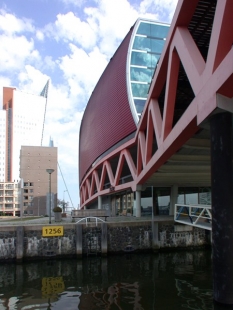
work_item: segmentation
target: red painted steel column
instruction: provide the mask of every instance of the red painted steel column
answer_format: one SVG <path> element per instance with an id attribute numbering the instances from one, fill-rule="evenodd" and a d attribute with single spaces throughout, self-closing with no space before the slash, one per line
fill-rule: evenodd
<path id="1" fill-rule="evenodd" d="M 210 119 L 211 139 L 211 172 L 212 194 L 212 245 L 213 267 L 213 278 L 214 300 L 218 303 L 228 305 L 233 305 L 233 166 L 232 168 L 233 163 L 232 118 L 232 114 L 228 113 L 221 113 L 214 116 Z"/>

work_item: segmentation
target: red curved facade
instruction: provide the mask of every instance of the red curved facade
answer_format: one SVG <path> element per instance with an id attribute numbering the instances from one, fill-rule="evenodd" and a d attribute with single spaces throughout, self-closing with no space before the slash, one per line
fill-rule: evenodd
<path id="1" fill-rule="evenodd" d="M 131 112 L 127 94 L 126 71 L 126 66 L 127 56 L 132 30 L 131 29 L 112 58 L 99 80 L 90 98 L 84 113 L 80 129 L 79 146 L 79 179 L 80 183 L 88 170 L 95 160 L 110 148 L 136 130 L 136 126 Z"/>

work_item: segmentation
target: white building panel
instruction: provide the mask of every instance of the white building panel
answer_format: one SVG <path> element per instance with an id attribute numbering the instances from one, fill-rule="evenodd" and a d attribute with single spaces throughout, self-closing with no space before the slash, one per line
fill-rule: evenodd
<path id="1" fill-rule="evenodd" d="M 13 130 L 12 151 L 13 156 L 12 161 L 12 172 L 13 180 L 19 180 L 19 175 L 20 153 L 21 146 L 40 146 L 41 142 L 43 126 L 44 117 L 46 101 L 46 98 L 43 97 L 25 93 L 14 89 L 13 106 L 13 113 L 12 117 L 13 127 L 12 125 Z"/>

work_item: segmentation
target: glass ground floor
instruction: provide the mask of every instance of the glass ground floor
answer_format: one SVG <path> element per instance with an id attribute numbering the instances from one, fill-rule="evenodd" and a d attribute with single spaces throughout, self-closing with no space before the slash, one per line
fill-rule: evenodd
<path id="1" fill-rule="evenodd" d="M 152 209 L 155 216 L 156 215 L 164 215 L 173 214 L 174 206 L 175 203 L 180 204 L 198 204 L 211 205 L 211 187 L 177 187 L 174 195 L 174 190 L 170 187 L 150 187 L 143 188 L 140 193 L 141 216 L 152 215 Z M 132 192 L 131 190 L 127 190 L 127 191 L 115 193 L 102 197 L 101 198 L 101 208 L 99 205 L 99 208 L 106 209 L 111 211 L 112 216 L 119 216 L 123 215 L 132 216 L 136 216 L 137 198 L 136 192 Z M 97 203 L 94 205 L 90 206 L 90 208 L 97 208 Z"/>

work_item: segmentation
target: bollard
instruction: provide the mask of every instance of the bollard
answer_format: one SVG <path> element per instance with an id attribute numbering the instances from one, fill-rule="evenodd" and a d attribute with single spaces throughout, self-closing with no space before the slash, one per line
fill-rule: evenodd
<path id="1" fill-rule="evenodd" d="M 23 258 L 24 248 L 24 227 L 22 226 L 18 226 L 16 230 L 16 261 L 18 262 L 22 262 Z"/>
<path id="2" fill-rule="evenodd" d="M 156 222 L 152 221 L 152 251 L 154 252 L 158 252 L 160 248 L 160 243 L 158 239 L 158 222 Z"/>
<path id="3" fill-rule="evenodd" d="M 107 223 L 101 223 L 102 232 L 101 239 L 101 250 L 102 256 L 106 256 L 107 254 Z"/>

